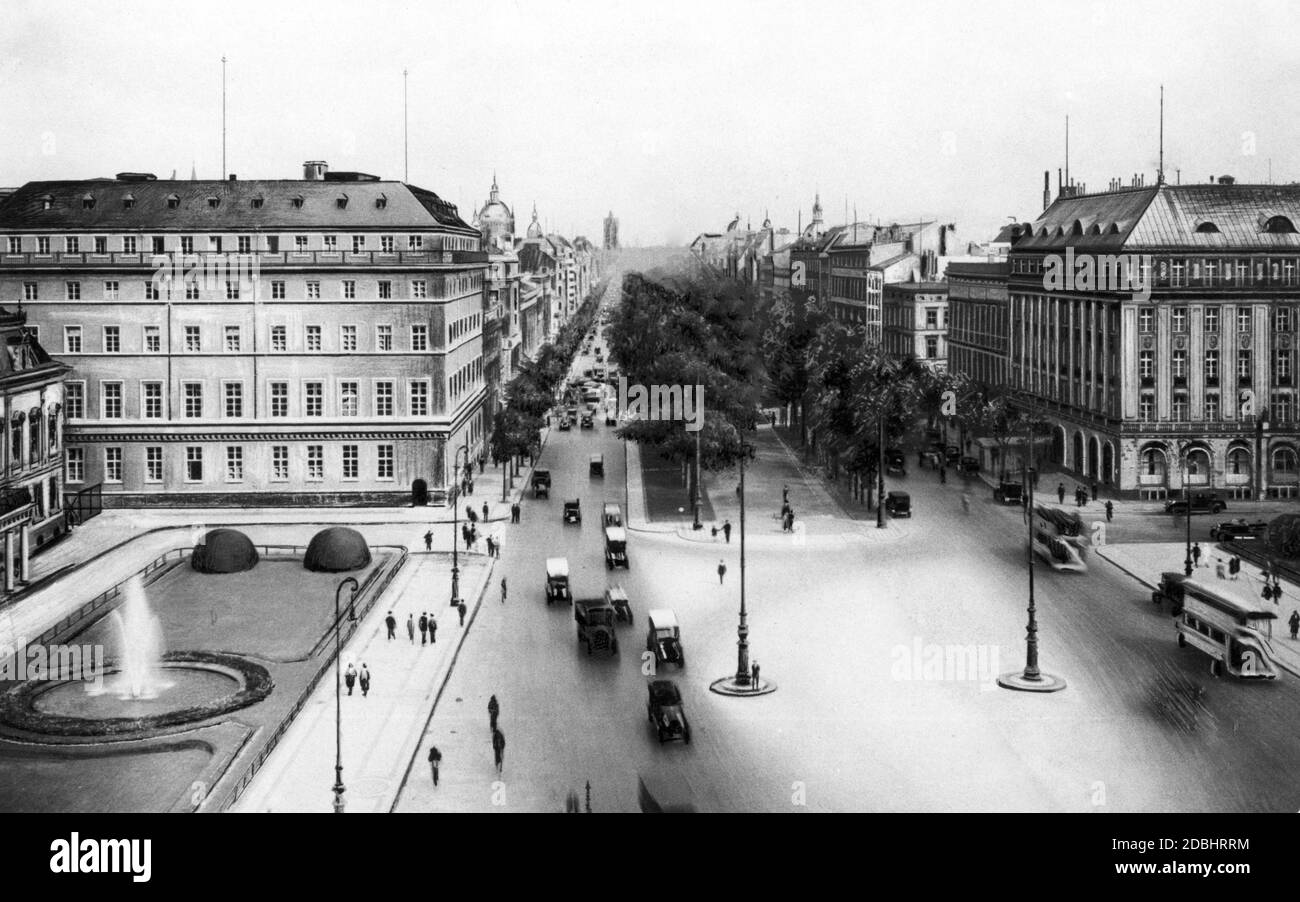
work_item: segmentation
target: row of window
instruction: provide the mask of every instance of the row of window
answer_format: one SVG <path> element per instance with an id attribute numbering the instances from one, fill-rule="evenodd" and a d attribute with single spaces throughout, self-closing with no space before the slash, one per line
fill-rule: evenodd
<path id="1" fill-rule="evenodd" d="M 1290 332 L 1297 318 L 1292 308 L 1287 306 L 1277 306 L 1272 309 L 1274 331 Z M 1188 332 L 1188 307 L 1181 306 L 1171 308 L 1170 324 L 1174 333 Z M 1203 330 L 1208 333 L 1216 333 L 1220 331 L 1220 310 L 1218 306 L 1208 306 L 1203 309 Z M 1236 311 L 1236 332 L 1251 332 L 1254 315 L 1252 307 L 1238 307 Z M 1154 333 L 1154 310 L 1150 308 L 1141 308 L 1138 312 L 1138 328 L 1141 333 Z"/>
<path id="2" fill-rule="evenodd" d="M 229 353 L 240 353 L 251 348 L 245 348 L 243 325 L 226 324 L 217 331 L 221 337 L 220 350 Z M 100 354 L 123 354 L 122 327 L 118 325 L 101 326 Z M 86 353 L 83 326 L 66 324 L 63 335 L 63 354 Z M 186 353 L 198 353 L 212 349 L 204 347 L 203 327 L 198 325 L 182 325 L 183 348 Z M 375 324 L 371 351 L 394 352 L 394 330 L 392 324 Z M 145 324 L 142 328 L 141 349 L 143 353 L 162 353 L 162 326 Z M 359 327 L 354 324 L 341 324 L 339 328 L 338 351 L 353 352 L 360 350 L 358 343 Z M 429 330 L 426 324 L 414 324 L 409 327 L 409 352 L 429 351 Z M 323 351 L 322 325 L 306 325 L 300 349 L 310 352 Z M 289 352 L 288 326 L 272 325 L 269 330 L 271 352 Z M 32 337 L 39 341 L 39 327 L 29 327 Z"/>
<path id="3" fill-rule="evenodd" d="M 324 481 L 326 472 L 325 445 L 309 444 L 301 449 L 302 478 L 306 481 Z M 245 480 L 246 449 L 239 444 L 224 447 L 222 472 L 226 483 L 239 483 Z M 288 482 L 291 477 L 291 445 L 270 445 L 268 477 L 274 482 Z M 144 446 L 143 482 L 158 485 L 164 481 L 165 446 Z M 187 445 L 184 449 L 184 482 L 201 484 L 206 478 L 204 447 Z M 124 472 L 124 449 L 118 445 L 103 448 L 103 482 L 111 484 L 122 484 Z M 343 481 L 359 480 L 360 476 L 360 444 L 342 444 L 339 448 L 338 473 Z M 378 443 L 374 446 L 373 471 L 375 480 L 386 481 L 394 479 L 395 445 Z M 86 448 L 78 446 L 67 448 L 65 459 L 65 479 L 68 484 L 84 483 L 86 476 Z"/>
<path id="4" fill-rule="evenodd" d="M 449 395 L 454 401 L 467 391 L 481 386 L 483 378 L 483 361 L 481 357 L 477 357 L 453 374 L 450 381 Z"/>
<path id="5" fill-rule="evenodd" d="M 1273 449 L 1271 460 L 1274 473 L 1296 475 L 1300 470 L 1300 459 L 1294 449 L 1283 446 Z M 1225 473 L 1232 475 L 1245 475 L 1251 473 L 1251 453 L 1245 448 L 1232 448 L 1227 453 Z M 1210 472 L 1210 455 L 1205 449 L 1193 448 L 1188 451 L 1184 458 L 1184 464 L 1190 477 L 1202 476 Z M 1165 466 L 1166 456 L 1162 449 L 1148 448 L 1141 452 L 1141 475 L 1162 476 Z"/>
<path id="6" fill-rule="evenodd" d="M 1290 382 L 1293 357 L 1291 349 L 1276 349 L 1272 357 L 1272 374 L 1274 382 L 1285 383 Z M 1211 383 L 1218 380 L 1220 371 L 1220 352 L 1216 349 L 1204 351 L 1202 372 L 1206 381 Z M 1176 348 L 1171 354 L 1170 360 L 1172 377 L 1176 380 L 1185 380 L 1188 376 L 1188 351 Z M 1253 373 L 1253 363 L 1252 350 L 1238 349 L 1236 353 L 1236 373 L 1239 380 L 1251 380 Z M 1139 376 L 1144 380 L 1153 380 L 1155 376 L 1155 351 L 1142 349 L 1139 353 Z"/>
<path id="7" fill-rule="evenodd" d="M 359 296 L 357 279 L 338 280 L 336 293 L 333 289 L 328 299 L 322 297 L 321 280 L 307 280 L 295 301 L 329 299 L 352 300 L 388 300 L 394 297 L 392 279 L 362 282 L 365 289 Z M 185 300 L 240 300 L 246 291 L 261 282 L 196 278 L 185 283 L 183 289 Z M 167 279 L 152 279 L 140 283 L 142 290 L 140 295 L 123 296 L 120 280 L 104 280 L 101 301 L 180 299 L 182 288 L 173 291 Z M 482 278 L 480 272 L 462 275 L 450 275 L 433 281 L 435 291 L 434 298 L 455 297 L 482 289 Z M 84 282 L 77 280 L 64 281 L 64 301 L 91 300 L 83 295 Z M 411 299 L 429 299 L 429 279 L 409 280 L 407 297 Z M 28 281 L 23 283 L 22 299 L 27 302 L 41 301 L 40 282 Z M 285 280 L 270 280 L 271 300 L 288 300 Z"/>
<path id="8" fill-rule="evenodd" d="M 238 253 L 280 253 L 282 243 L 294 253 L 317 252 L 340 253 L 340 236 L 335 234 L 293 235 L 290 241 L 288 236 L 261 233 L 257 235 L 149 236 L 147 246 L 142 240 L 147 236 L 129 235 L 113 236 L 114 248 L 110 251 L 110 236 L 62 236 L 61 253 L 78 254 L 85 252 L 102 255 L 111 253 L 136 254 L 146 245 L 152 254 L 178 253 L 191 254 L 200 252 L 223 253 L 232 249 Z M 405 236 L 405 251 L 480 250 L 480 239 L 474 237 L 409 234 Z M 352 234 L 342 245 L 355 254 L 377 249 L 381 253 L 396 253 L 401 238 L 393 235 Z M 52 253 L 52 236 L 31 236 L 11 235 L 6 237 L 8 254 L 32 253 L 45 256 Z M 371 241 L 377 237 L 377 247 Z M 227 242 L 233 237 L 233 245 Z"/>
<path id="9" fill-rule="evenodd" d="M 306 381 L 302 383 L 298 411 L 291 410 L 290 381 L 272 381 L 267 384 L 269 413 L 272 418 L 326 416 L 324 381 Z M 361 381 L 344 379 L 337 381 L 336 404 L 330 412 L 333 417 L 361 417 Z M 124 381 L 100 381 L 100 419 L 124 419 L 126 415 Z M 219 410 L 221 417 L 242 419 L 247 414 L 245 384 L 241 381 L 221 381 Z M 160 381 L 140 381 L 139 417 L 143 419 L 165 419 L 164 383 Z M 372 386 L 372 406 L 365 415 L 375 417 L 393 417 L 398 415 L 395 380 L 374 380 Z M 198 419 L 210 415 L 205 399 L 205 382 L 185 381 L 181 383 L 181 408 L 183 418 Z M 430 415 L 430 381 L 410 379 L 407 383 L 405 416 L 425 417 Z M 85 419 L 85 382 L 71 381 L 64 384 L 65 411 L 69 420 Z"/>
<path id="10" fill-rule="evenodd" d="M 1270 399 L 1270 406 L 1266 415 L 1274 424 L 1290 424 L 1295 420 L 1294 396 L 1289 393 L 1274 393 Z M 1185 392 L 1175 392 L 1171 406 L 1171 422 L 1190 422 L 1191 404 Z M 1219 392 L 1207 392 L 1204 397 L 1201 420 L 1219 422 L 1223 410 Z M 1154 392 L 1144 391 L 1139 394 L 1139 419 L 1144 422 L 1154 422 L 1156 418 L 1156 396 Z"/>
<path id="11" fill-rule="evenodd" d="M 1120 281 L 1171 288 L 1199 286 L 1208 287 L 1265 284 L 1291 286 L 1300 285 L 1300 259 L 1292 257 L 1213 259 L 1162 258 L 1158 260 L 1142 255 L 1118 255 L 1113 262 L 1107 257 L 1089 258 L 1081 254 L 1076 260 L 1096 259 L 1095 281 L 1103 285 L 1117 286 Z M 1041 276 L 1047 271 L 1046 257 L 1013 257 L 1011 261 L 1011 273 Z M 1130 261 L 1136 261 L 1135 273 L 1129 271 Z"/>
<path id="12" fill-rule="evenodd" d="M 479 311 L 453 321 L 449 325 L 449 342 L 455 342 L 461 337 L 481 330 L 483 322 L 483 315 Z"/>

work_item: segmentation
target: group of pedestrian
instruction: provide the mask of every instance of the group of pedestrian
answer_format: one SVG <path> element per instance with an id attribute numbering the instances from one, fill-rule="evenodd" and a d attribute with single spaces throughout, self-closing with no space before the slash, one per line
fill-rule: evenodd
<path id="1" fill-rule="evenodd" d="M 511 524 L 517 524 L 521 522 L 521 506 L 517 501 L 511 504 Z"/>
<path id="2" fill-rule="evenodd" d="M 732 527 L 729 520 L 725 520 L 721 527 L 715 524 L 712 528 L 712 536 L 715 540 L 719 532 L 723 532 L 726 541 L 729 545 Z"/>
<path id="3" fill-rule="evenodd" d="M 1290 632 L 1290 638 L 1294 640 L 1300 637 L 1300 611 L 1293 610 L 1292 614 L 1288 621 Z"/>
<path id="4" fill-rule="evenodd" d="M 435 616 L 423 611 L 418 621 L 418 626 L 421 639 L 421 646 L 436 643 L 437 622 Z M 415 628 L 417 624 L 412 615 L 409 615 L 407 628 L 411 643 L 414 644 Z"/>
<path id="5" fill-rule="evenodd" d="M 368 696 L 368 692 L 371 685 L 371 676 L 367 666 L 363 661 L 359 673 L 353 663 L 349 662 L 344 675 L 344 680 L 348 695 L 352 696 L 355 685 L 359 682 L 364 697 Z"/>
<path id="6" fill-rule="evenodd" d="M 502 542 L 500 535 L 488 535 L 485 540 L 487 549 L 487 553 L 489 557 L 499 558 Z"/>
<path id="7" fill-rule="evenodd" d="M 501 773 L 503 769 L 503 761 L 505 745 L 505 738 L 503 733 L 498 727 L 498 720 L 500 712 L 500 706 L 495 695 L 491 695 L 488 706 L 494 762 L 497 772 Z"/>
<path id="8" fill-rule="evenodd" d="M 1223 558 L 1215 556 L 1215 570 L 1217 579 L 1225 579 L 1225 569 L 1227 579 L 1238 580 L 1241 569 L 1241 559 L 1234 555 L 1227 558 L 1226 565 Z M 1199 566 L 1199 561 L 1201 554 L 1199 543 L 1195 543 L 1192 552 L 1194 566 Z"/>
<path id="9" fill-rule="evenodd" d="M 467 551 L 471 549 L 477 541 L 478 537 L 477 529 L 475 523 L 471 523 L 463 524 L 461 529 L 463 538 Z"/>

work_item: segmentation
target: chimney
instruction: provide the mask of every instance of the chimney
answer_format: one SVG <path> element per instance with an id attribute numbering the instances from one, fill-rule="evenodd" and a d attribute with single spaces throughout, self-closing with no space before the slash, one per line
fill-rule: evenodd
<path id="1" fill-rule="evenodd" d="M 1044 176 L 1043 199 L 1043 209 L 1046 209 L 1050 204 L 1050 170 L 1044 170 Z"/>
<path id="2" fill-rule="evenodd" d="M 231 172 L 228 177 L 229 182 L 233 182 L 237 181 L 237 175 Z"/>
<path id="3" fill-rule="evenodd" d="M 323 181 L 328 170 L 328 164 L 324 161 L 307 161 L 303 163 L 304 170 L 303 179 L 310 181 Z"/>

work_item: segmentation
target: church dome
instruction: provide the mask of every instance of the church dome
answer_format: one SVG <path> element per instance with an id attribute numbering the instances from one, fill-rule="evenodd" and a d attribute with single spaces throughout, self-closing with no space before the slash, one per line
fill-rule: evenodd
<path id="1" fill-rule="evenodd" d="M 538 238 L 543 237 L 543 231 L 538 219 L 538 212 L 534 204 L 532 220 L 527 230 L 526 238 Z"/>
<path id="2" fill-rule="evenodd" d="M 489 199 L 474 217 L 474 225 L 478 227 L 482 236 L 492 245 L 513 246 L 514 216 L 509 207 L 500 198 L 495 173 Z"/>

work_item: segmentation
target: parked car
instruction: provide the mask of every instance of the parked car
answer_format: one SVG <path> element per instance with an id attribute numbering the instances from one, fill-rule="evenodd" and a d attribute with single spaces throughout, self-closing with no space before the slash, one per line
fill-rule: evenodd
<path id="1" fill-rule="evenodd" d="M 572 427 L 572 423 L 568 416 L 562 416 L 558 425 L 559 431 L 570 431 Z"/>
<path id="2" fill-rule="evenodd" d="M 681 738 L 689 745 L 690 739 L 690 728 L 685 715 L 680 691 L 675 682 L 664 679 L 651 681 L 648 686 L 649 699 L 647 704 L 648 720 L 655 727 L 660 743 L 670 739 Z"/>
<path id="3" fill-rule="evenodd" d="M 1190 502 L 1191 513 L 1219 513 L 1226 509 L 1226 503 L 1214 493 L 1193 493 Z M 1166 513 L 1179 514 L 1186 514 L 1190 505 L 1187 499 L 1176 499 L 1166 502 L 1164 509 Z"/>
<path id="4" fill-rule="evenodd" d="M 599 454 L 595 454 L 590 456 L 589 469 L 589 473 L 590 477 L 598 477 L 603 478 L 604 473 L 603 462 L 603 455 Z"/>
<path id="5" fill-rule="evenodd" d="M 1267 530 L 1268 524 L 1264 519 L 1248 523 L 1243 517 L 1232 521 L 1221 522 L 1211 527 L 1210 532 L 1211 539 L 1218 541 L 1252 540 L 1262 538 Z"/>
<path id="6" fill-rule="evenodd" d="M 959 472 L 965 475 L 973 475 L 978 473 L 980 469 L 980 464 L 978 458 L 971 456 L 964 456 L 960 458 L 958 466 Z"/>
<path id="7" fill-rule="evenodd" d="M 605 558 L 607 569 L 611 570 L 620 566 L 626 569 L 630 569 L 630 563 L 627 553 L 627 537 L 626 530 L 619 526 L 606 526 L 605 531 Z"/>
<path id="8" fill-rule="evenodd" d="M 605 592 L 605 599 L 615 610 L 616 619 L 625 620 L 630 626 L 635 621 L 628 596 L 625 589 L 620 585 L 615 584 L 607 588 Z"/>
<path id="9" fill-rule="evenodd" d="M 604 526 L 623 526 L 623 522 L 621 508 L 619 504 L 612 502 L 604 502 L 603 507 Z"/>
<path id="10" fill-rule="evenodd" d="M 531 483 L 534 493 L 535 498 L 545 497 L 549 499 L 549 494 L 551 483 L 551 472 L 547 469 L 535 469 L 532 476 Z"/>
<path id="11" fill-rule="evenodd" d="M 905 454 L 900 448 L 887 448 L 884 453 L 887 473 L 891 475 L 906 475 L 905 460 Z"/>
<path id="12" fill-rule="evenodd" d="M 567 558 L 548 558 L 545 563 L 547 576 L 546 585 L 546 601 L 549 606 L 553 601 L 572 602 L 572 597 L 569 582 L 569 570 Z"/>
<path id="13" fill-rule="evenodd" d="M 1017 482 L 1002 481 L 993 491 L 993 495 L 994 499 L 1003 504 L 1023 504 L 1023 487 L 1021 483 Z"/>
<path id="14" fill-rule="evenodd" d="M 680 639 L 680 628 L 674 612 L 670 609 L 656 609 L 648 612 L 648 625 L 646 648 L 654 653 L 657 664 L 674 663 L 680 668 L 685 667 L 684 652 Z"/>
<path id="15" fill-rule="evenodd" d="M 886 494 L 885 506 L 886 512 L 892 517 L 912 517 L 909 493 L 899 491 L 891 491 Z"/>
<path id="16" fill-rule="evenodd" d="M 585 429 L 589 429 L 594 427 L 593 415 L 589 412 L 587 412 L 582 415 L 580 423 L 581 428 Z"/>
<path id="17" fill-rule="evenodd" d="M 944 448 L 945 461 L 949 464 L 954 464 L 958 463 L 962 456 L 960 447 L 956 445 L 950 444 Z"/>
<path id="18" fill-rule="evenodd" d="M 580 499 L 574 499 L 564 501 L 563 519 L 566 524 L 570 523 L 581 524 L 581 520 Z"/>

